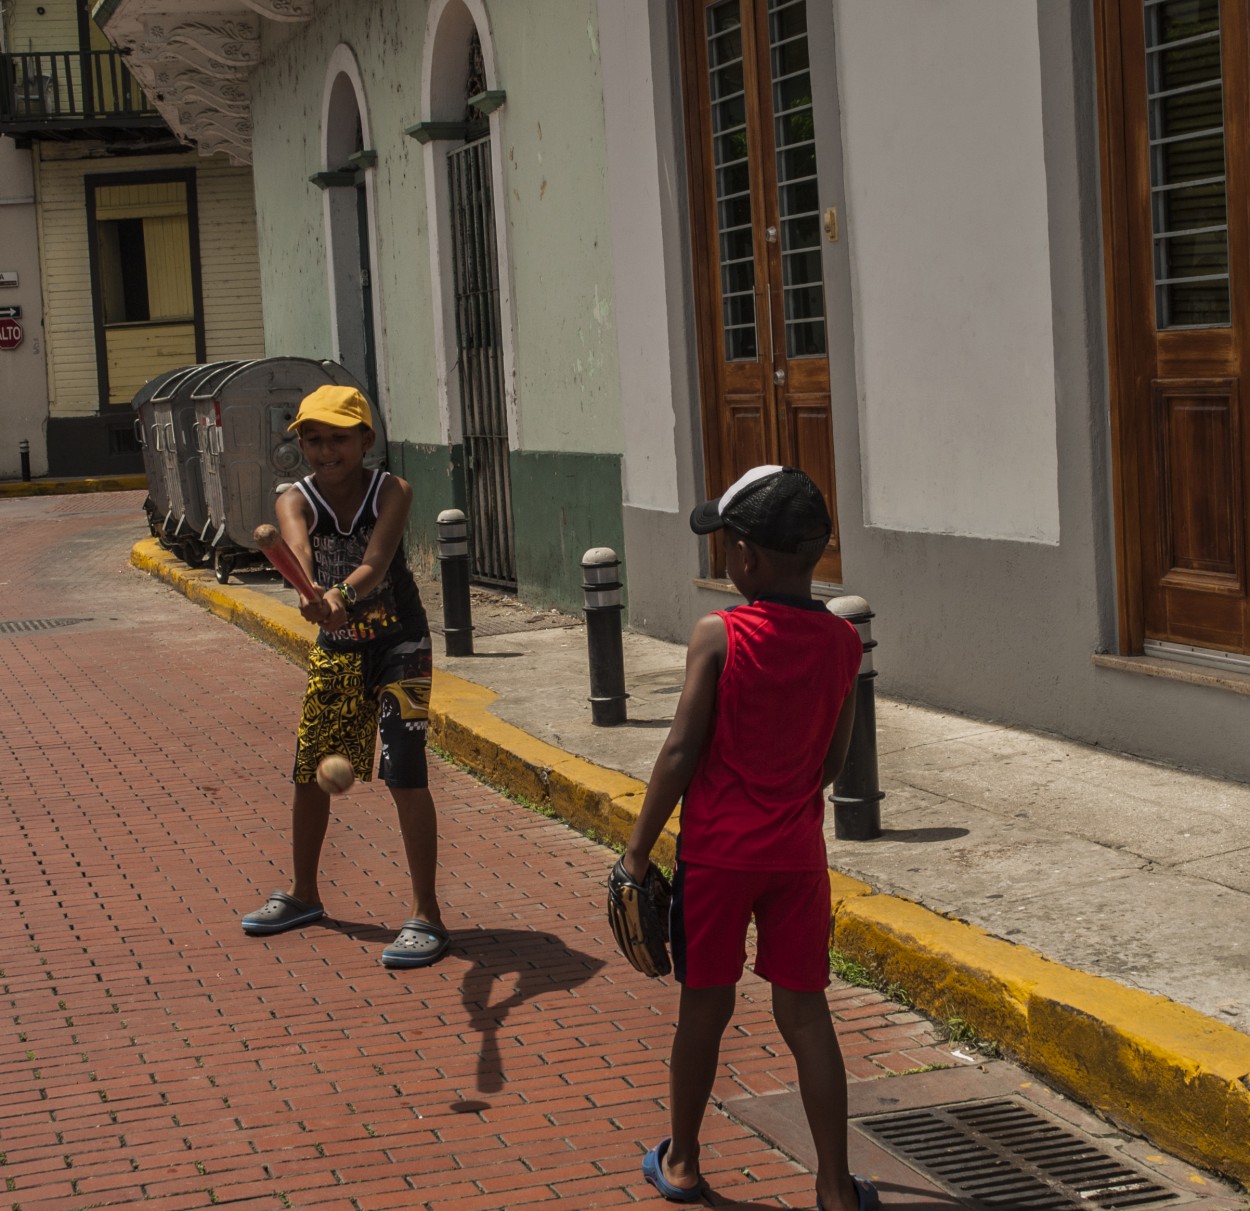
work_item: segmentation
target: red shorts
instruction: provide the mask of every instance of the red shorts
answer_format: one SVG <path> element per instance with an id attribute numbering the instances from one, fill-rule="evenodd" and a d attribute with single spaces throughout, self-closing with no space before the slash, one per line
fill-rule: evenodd
<path id="1" fill-rule="evenodd" d="M 830 984 L 829 965 L 831 898 L 827 871 L 737 871 L 678 861 L 670 925 L 675 979 L 691 988 L 735 984 L 741 976 L 746 958 L 745 941 L 750 920 L 754 915 L 757 931 L 756 974 L 773 984 L 795 992 L 823 991 Z"/>

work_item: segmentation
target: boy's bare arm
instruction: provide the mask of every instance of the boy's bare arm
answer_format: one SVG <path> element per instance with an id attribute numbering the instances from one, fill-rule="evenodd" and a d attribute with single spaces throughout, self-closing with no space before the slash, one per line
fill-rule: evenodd
<path id="1" fill-rule="evenodd" d="M 726 630 L 722 618 L 709 614 L 696 624 L 688 647 L 685 680 L 670 730 L 655 763 L 643 804 L 624 855 L 625 868 L 631 877 L 640 882 L 645 877 L 651 850 L 689 783 L 702 752 L 713 717 L 718 680 L 723 667 L 727 648 Z"/>
<path id="2" fill-rule="evenodd" d="M 275 508 L 276 515 L 282 536 L 310 579 L 316 587 L 309 530 L 310 512 L 306 499 L 300 491 L 290 488 L 279 496 Z M 301 614 L 309 621 L 318 623 L 323 621 L 328 611 L 323 598 L 310 602 L 301 597 Z"/>
<path id="3" fill-rule="evenodd" d="M 824 763 L 822 789 L 829 786 L 840 775 L 848 753 L 854 724 L 856 704 L 856 688 L 854 683 L 842 704 L 834 732 Z"/>

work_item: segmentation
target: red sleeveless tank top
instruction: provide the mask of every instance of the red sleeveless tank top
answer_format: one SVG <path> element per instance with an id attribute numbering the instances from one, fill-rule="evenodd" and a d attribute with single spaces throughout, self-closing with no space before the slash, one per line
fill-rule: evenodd
<path id="1" fill-rule="evenodd" d="M 843 701 L 854 685 L 862 655 L 862 644 L 854 625 L 828 612 L 821 603 L 795 598 L 767 598 L 717 613 L 725 622 L 728 643 L 725 663 L 718 684 L 711 733 L 681 805 L 679 854 L 683 861 L 741 870 L 808 870 L 825 868 L 823 765 Z"/>

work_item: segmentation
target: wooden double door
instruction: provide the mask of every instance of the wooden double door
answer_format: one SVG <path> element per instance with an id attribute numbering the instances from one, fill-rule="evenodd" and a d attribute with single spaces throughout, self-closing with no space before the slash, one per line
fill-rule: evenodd
<path id="1" fill-rule="evenodd" d="M 1099 30 L 1109 315 L 1111 321 L 1113 453 L 1117 498 L 1122 640 L 1130 652 L 1173 644 L 1232 653 L 1250 653 L 1246 486 L 1250 463 L 1250 382 L 1250 6 L 1238 0 L 1101 0 Z"/>
<path id="2" fill-rule="evenodd" d="M 817 580 L 841 582 L 822 243 L 836 236 L 836 212 L 822 204 L 818 174 L 820 140 L 815 125 L 806 0 L 681 0 L 683 81 L 686 105 L 707 492 L 714 496 L 751 466 L 767 463 L 800 466 L 821 486 L 834 519 L 834 533 L 817 569 Z M 719 546 L 714 546 L 714 575 L 723 573 Z"/>

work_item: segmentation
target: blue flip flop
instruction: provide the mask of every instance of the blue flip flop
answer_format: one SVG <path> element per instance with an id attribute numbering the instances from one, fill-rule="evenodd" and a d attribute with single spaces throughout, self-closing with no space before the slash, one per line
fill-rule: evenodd
<path id="1" fill-rule="evenodd" d="M 874 1185 L 868 1178 L 857 1175 L 852 1175 L 852 1179 L 856 1187 L 859 1211 L 875 1211 L 880 1205 L 879 1195 Z M 817 1211 L 824 1211 L 823 1203 L 817 1194 Z"/>
<path id="2" fill-rule="evenodd" d="M 663 1159 L 671 1143 L 671 1138 L 665 1138 L 644 1156 L 642 1168 L 645 1179 L 668 1201 L 683 1203 L 692 1203 L 701 1200 L 706 1184 L 701 1178 L 696 1186 L 688 1188 L 677 1187 L 667 1180 L 663 1171 Z"/>
<path id="3" fill-rule="evenodd" d="M 280 890 L 275 890 L 261 908 L 244 916 L 241 922 L 244 932 L 256 935 L 266 935 L 278 933 L 317 921 L 324 916 L 323 906 L 305 903 Z"/>

